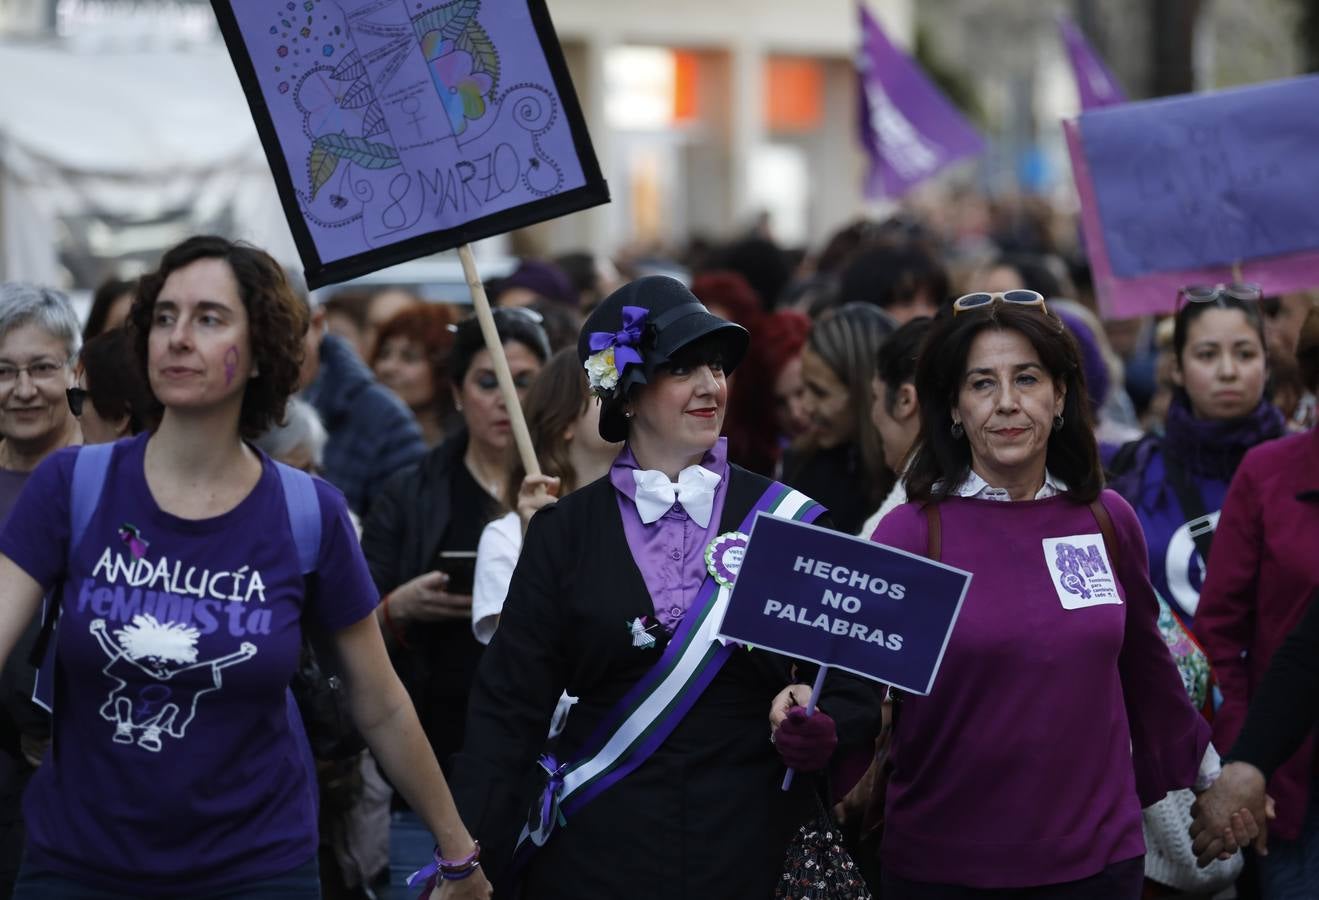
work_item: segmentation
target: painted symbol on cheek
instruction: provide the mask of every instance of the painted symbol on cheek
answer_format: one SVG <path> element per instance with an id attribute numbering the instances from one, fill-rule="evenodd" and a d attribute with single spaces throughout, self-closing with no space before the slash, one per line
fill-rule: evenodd
<path id="1" fill-rule="evenodd" d="M 237 371 L 239 355 L 236 346 L 231 346 L 226 352 L 224 358 L 224 362 L 226 382 L 226 387 L 231 386 Z"/>

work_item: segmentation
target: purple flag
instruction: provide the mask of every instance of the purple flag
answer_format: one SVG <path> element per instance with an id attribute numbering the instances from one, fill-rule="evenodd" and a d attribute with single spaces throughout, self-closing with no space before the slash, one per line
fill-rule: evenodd
<path id="1" fill-rule="evenodd" d="M 983 139 L 910 57 L 893 45 L 865 7 L 860 8 L 862 41 L 856 62 L 859 82 L 861 140 L 871 163 L 865 190 L 867 197 L 898 196 L 960 158 L 981 154 L 985 148 Z"/>
<path id="2" fill-rule="evenodd" d="M 1113 75 L 1091 46 L 1082 32 L 1071 20 L 1064 16 L 1059 16 L 1058 21 L 1060 31 L 1075 77 L 1081 109 L 1086 110 L 1125 102 L 1126 98 Z"/>

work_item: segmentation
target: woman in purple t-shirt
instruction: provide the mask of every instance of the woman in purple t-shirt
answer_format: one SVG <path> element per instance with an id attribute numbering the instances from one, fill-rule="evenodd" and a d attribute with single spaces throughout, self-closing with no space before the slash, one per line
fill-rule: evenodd
<path id="1" fill-rule="evenodd" d="M 932 693 L 897 703 L 882 849 L 883 895 L 912 899 L 991 897 L 1031 889 L 1030 896 L 1058 900 L 1138 900 L 1144 876 L 1141 810 L 1174 789 L 1206 785 L 1218 767 L 1206 724 L 1189 702 L 1156 624 L 1158 612 L 1139 523 L 1129 505 L 1103 485 L 1076 343 L 1037 292 L 1015 291 L 961 297 L 927 337 L 915 373 L 923 433 L 907 473 L 908 502 L 881 521 L 873 539 L 974 573 Z"/>
<path id="2" fill-rule="evenodd" d="M 341 494 L 321 480 L 313 482 L 317 509 L 297 518 L 277 464 L 247 443 L 279 419 L 296 385 L 308 311 L 274 260 L 260 250 L 215 237 L 196 237 L 166 252 L 158 271 L 143 278 L 131 313 L 137 362 L 165 411 L 157 430 L 114 444 L 97 498 L 70 499 L 78 450 L 58 451 L 35 471 L 0 538 L 0 659 L 7 655 L 47 589 L 62 587 L 55 651 L 53 745 L 24 798 L 29 835 L 16 898 L 318 898 L 316 784 L 310 753 L 289 689 L 306 627 L 327 632 L 338 652 L 354 721 L 394 784 L 428 823 L 449 863 L 432 898 L 488 898 L 489 886 L 476 863 L 478 851 L 461 821 L 405 692 L 392 670 L 372 615 L 377 599 Z M 298 556 L 315 515 L 319 520 L 319 548 L 309 577 Z M 71 523 L 73 509 L 87 510 L 87 522 Z"/>

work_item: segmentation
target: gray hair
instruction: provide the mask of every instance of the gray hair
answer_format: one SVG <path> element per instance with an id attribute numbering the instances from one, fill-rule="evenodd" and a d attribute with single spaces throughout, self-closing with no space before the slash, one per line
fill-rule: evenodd
<path id="1" fill-rule="evenodd" d="M 276 460 L 282 460 L 292 451 L 298 448 L 305 448 L 318 468 L 322 465 L 324 449 L 328 438 L 326 431 L 315 408 L 301 399 L 291 396 L 286 406 L 284 423 L 275 425 L 255 441 L 256 446 Z"/>
<path id="2" fill-rule="evenodd" d="M 66 361 L 72 359 L 80 349 L 81 327 L 78 317 L 66 295 L 54 289 L 26 283 L 14 282 L 0 283 L 0 339 L 16 328 L 29 324 L 35 325 L 63 342 L 66 348 Z"/>

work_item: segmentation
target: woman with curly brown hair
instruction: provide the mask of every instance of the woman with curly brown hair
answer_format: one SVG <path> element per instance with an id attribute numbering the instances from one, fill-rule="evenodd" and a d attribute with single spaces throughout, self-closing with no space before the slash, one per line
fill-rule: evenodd
<path id="1" fill-rule="evenodd" d="M 56 452 L 35 470 L 0 538 L 0 657 L 6 656 L 47 590 L 61 598 L 55 643 L 53 745 L 24 797 L 29 837 L 16 898 L 270 897 L 318 899 L 315 775 L 307 741 L 289 690 L 305 631 L 324 634 L 336 652 L 355 723 L 394 784 L 430 825 L 446 863 L 438 897 L 488 897 L 472 838 L 462 824 L 409 701 L 389 662 L 373 614 L 377 598 L 341 493 L 326 483 L 274 462 L 247 442 L 279 420 L 298 380 L 307 312 L 276 262 L 263 251 L 216 237 L 193 237 L 165 253 L 158 271 L 143 278 L 132 312 L 137 363 L 164 411 L 157 430 L 115 443 Z"/>

